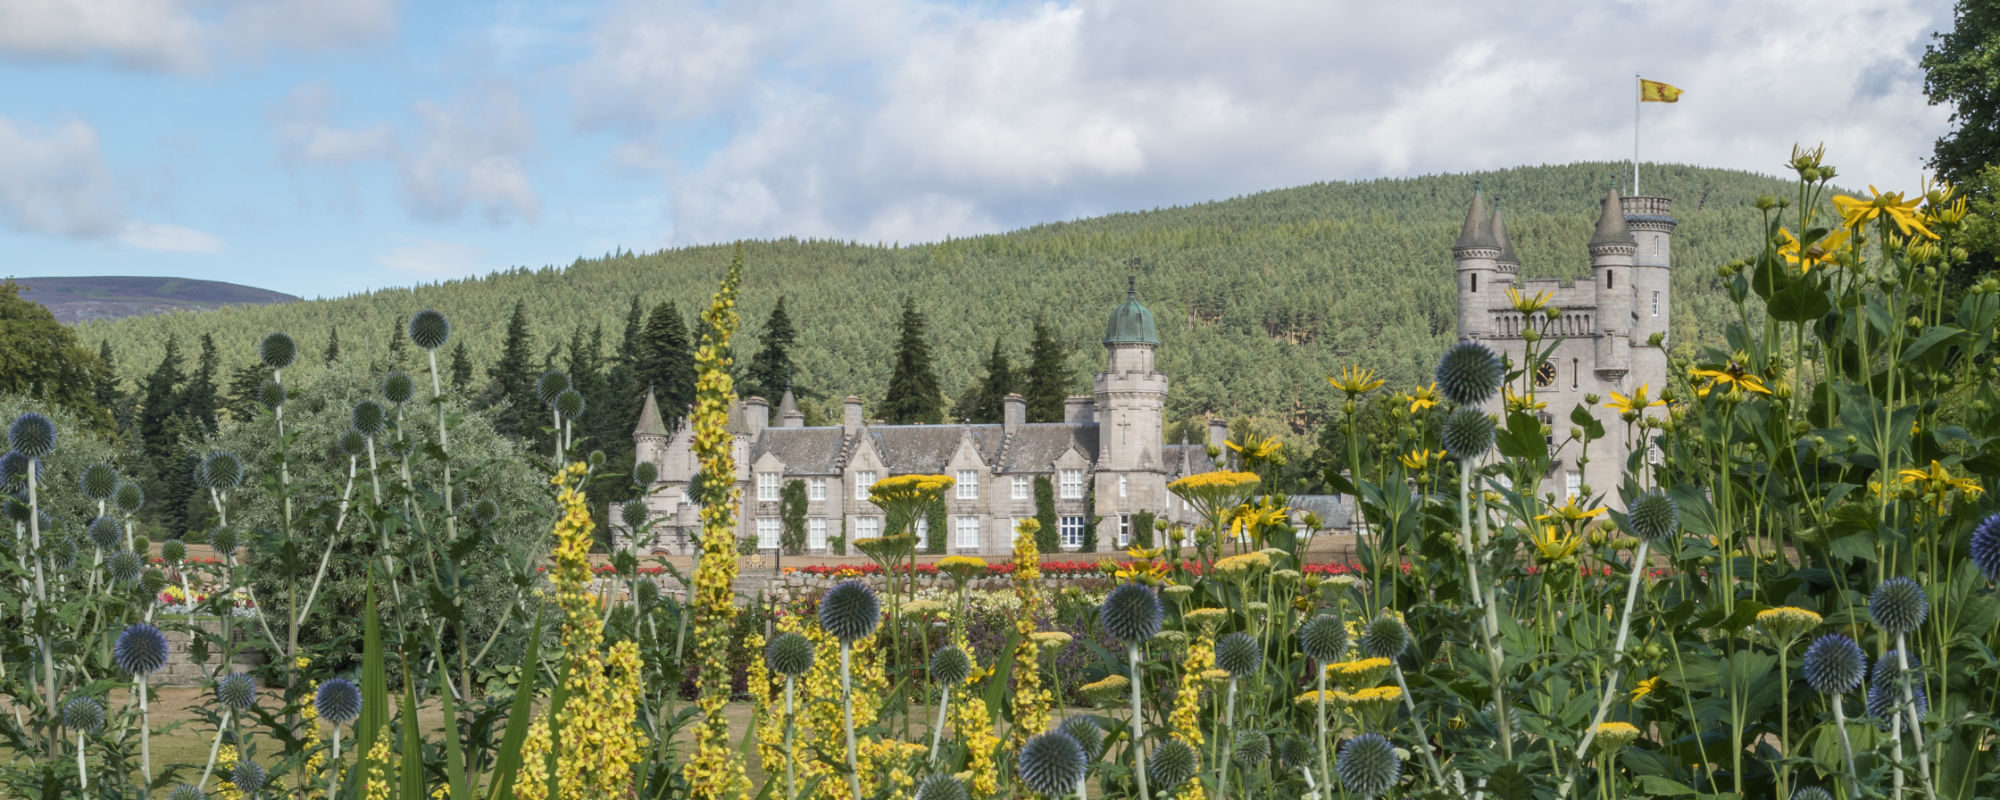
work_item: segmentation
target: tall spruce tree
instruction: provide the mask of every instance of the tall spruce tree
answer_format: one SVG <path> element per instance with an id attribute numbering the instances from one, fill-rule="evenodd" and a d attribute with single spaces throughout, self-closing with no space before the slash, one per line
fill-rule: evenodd
<path id="1" fill-rule="evenodd" d="M 1027 422 L 1063 422 L 1064 403 L 1074 383 L 1074 378 L 1067 361 L 1067 356 L 1044 318 L 1038 316 L 1034 324 L 1024 391 Z"/>
<path id="2" fill-rule="evenodd" d="M 142 398 L 137 420 L 140 450 L 143 456 L 144 482 L 147 494 L 162 501 L 149 504 L 171 531 L 179 531 L 184 516 L 186 491 L 179 478 L 182 455 L 179 451 L 178 438 L 185 427 L 182 414 L 183 388 L 186 378 L 179 337 L 169 334 L 161 361 L 142 383 Z"/>
<path id="3" fill-rule="evenodd" d="M 98 354 L 100 371 L 94 376 L 93 399 L 98 408 L 108 412 L 115 412 L 123 403 L 124 396 L 116 370 L 114 351 L 110 341 L 106 339 L 100 343 Z"/>
<path id="4" fill-rule="evenodd" d="M 796 340 L 796 332 L 786 310 L 786 300 L 782 295 L 767 319 L 760 337 L 759 349 L 751 359 L 739 395 L 744 396 L 761 396 L 775 404 L 786 389 L 791 387 L 793 365 L 790 351 Z"/>
<path id="5" fill-rule="evenodd" d="M 889 424 L 942 423 L 944 419 L 944 400 L 927 341 L 925 320 L 912 299 L 906 299 L 899 327 L 898 344 L 893 371 L 885 393 L 880 412 Z"/>
<path id="6" fill-rule="evenodd" d="M 334 326 L 330 331 L 328 342 L 323 354 L 323 362 L 329 366 L 339 359 L 340 353 L 340 347 L 338 333 L 338 326 Z"/>
<path id="7" fill-rule="evenodd" d="M 973 423 L 990 424 L 1003 422 L 1005 396 L 1015 390 L 1016 377 L 1010 361 L 1003 348 L 1000 340 L 996 337 L 985 368 L 986 374 L 977 388 L 972 407 L 966 415 L 968 421 Z"/>
<path id="8" fill-rule="evenodd" d="M 259 404 L 259 393 L 267 371 L 260 361 L 252 361 L 232 371 L 227 386 L 226 398 L 223 403 L 223 408 L 232 420 L 243 422 L 253 419 Z"/>
<path id="9" fill-rule="evenodd" d="M 406 360 L 407 342 L 407 316 L 398 315 L 395 320 L 388 347 L 386 360 L 388 369 L 402 369 Z"/>
<path id="10" fill-rule="evenodd" d="M 662 416 L 670 427 L 686 414 L 694 399 L 695 370 L 693 360 L 693 348 L 686 325 L 672 301 L 665 301 L 654 307 L 640 336 L 639 358 L 637 377 L 640 392 L 650 388 L 657 393 Z"/>
<path id="11" fill-rule="evenodd" d="M 181 403 L 182 411 L 189 419 L 199 435 L 204 436 L 215 431 L 217 426 L 217 412 L 220 405 L 218 394 L 217 378 L 220 371 L 219 356 L 212 334 L 204 333 L 200 338 L 200 350 L 197 361 L 197 368 L 186 383 Z"/>
<path id="12" fill-rule="evenodd" d="M 539 436 L 539 422 L 545 418 L 535 388 L 537 373 L 532 337 L 523 301 L 517 300 L 504 338 L 501 357 L 487 370 L 490 382 L 487 393 L 487 406 L 500 409 L 495 415 L 494 427 L 503 434 L 524 440 Z"/>
<path id="13" fill-rule="evenodd" d="M 474 368 L 464 342 L 462 338 L 452 349 L 448 370 L 449 381 L 455 392 L 462 396 L 473 388 Z"/>

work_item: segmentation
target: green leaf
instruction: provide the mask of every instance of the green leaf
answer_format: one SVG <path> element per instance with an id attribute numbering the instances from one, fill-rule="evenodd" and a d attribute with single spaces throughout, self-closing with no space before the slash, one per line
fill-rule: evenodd
<path id="1" fill-rule="evenodd" d="M 422 750 L 422 736 L 420 730 L 415 694 L 410 688 L 414 686 L 406 666 L 403 672 L 405 690 L 402 694 L 402 745 L 400 763 L 401 774 L 400 779 L 401 800 L 427 800 L 424 790 Z"/>
<path id="2" fill-rule="evenodd" d="M 1643 796 L 1661 797 L 1682 796 L 1693 796 L 1699 794 L 1696 790 L 1681 783 L 1662 777 L 1650 775 L 1644 775 L 1637 778 L 1635 785 L 1641 792 Z"/>
<path id="3" fill-rule="evenodd" d="M 1487 790 L 1498 800 L 1533 800 L 1533 787 L 1517 764 L 1506 764 L 1488 776 Z"/>
<path id="4" fill-rule="evenodd" d="M 457 712 L 450 682 L 440 658 L 438 671 L 443 717 L 447 780 L 452 800 L 472 800 L 473 795 L 467 781 L 464 756 L 457 726 Z"/>
<path id="5" fill-rule="evenodd" d="M 1901 359 L 1902 363 L 1909 363 L 1924 357 L 1930 350 L 1942 344 L 1956 344 L 1961 339 L 1966 337 L 1966 332 L 1954 326 L 1948 325 L 1938 325 L 1928 329 L 1906 348 Z"/>
<path id="6" fill-rule="evenodd" d="M 512 789 L 522 762 L 521 751 L 531 719 L 532 705 L 534 697 L 542 626 L 542 612 L 538 610 L 534 623 L 529 629 L 525 655 L 517 668 L 521 676 L 509 709 L 508 722 L 500 745 L 496 752 L 492 780 L 488 794 L 489 800 L 513 797 Z"/>
<path id="7" fill-rule="evenodd" d="M 1496 432 L 1496 446 L 1502 455 L 1511 458 L 1533 459 L 1546 457 L 1548 446 L 1542 430 L 1542 424 L 1534 415 L 1521 411 L 1513 411 L 1508 416 L 1505 429 Z"/>
<path id="8" fill-rule="evenodd" d="M 363 702 L 359 719 L 356 726 L 356 752 L 364 754 L 368 752 L 388 719 L 385 658 L 380 621 L 372 578 L 367 585 L 364 611 L 363 662 L 361 686 Z"/>

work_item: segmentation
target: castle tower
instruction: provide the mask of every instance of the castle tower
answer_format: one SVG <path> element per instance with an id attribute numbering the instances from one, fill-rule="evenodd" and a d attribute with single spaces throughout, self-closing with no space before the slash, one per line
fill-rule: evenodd
<path id="1" fill-rule="evenodd" d="M 1457 263 L 1458 323 L 1459 339 L 1463 341 L 1490 337 L 1495 334 L 1486 298 L 1501 292 L 1498 261 L 1503 251 L 1493 232 L 1493 222 L 1480 192 L 1475 187 L 1475 194 L 1460 234 L 1453 248 L 1453 256 Z"/>
<path id="2" fill-rule="evenodd" d="M 1522 264 L 1508 236 L 1502 212 L 1495 201 L 1490 226 L 1495 242 L 1499 245 L 1500 253 L 1495 262 L 1496 273 L 1493 277 L 1493 292 L 1503 294 L 1506 287 L 1518 285 L 1518 273 Z"/>
<path id="3" fill-rule="evenodd" d="M 635 462 L 650 462 L 661 467 L 670 433 L 666 428 L 659 410 L 655 392 L 649 388 L 641 410 L 638 422 L 633 433 L 635 448 Z"/>
<path id="4" fill-rule="evenodd" d="M 1588 245 L 1597 302 L 1597 325 L 1594 369 L 1600 379 L 1616 384 L 1631 370 L 1631 348 L 1633 330 L 1634 266 L 1637 244 L 1626 223 L 1623 203 L 1617 190 L 1612 188 L 1603 202 L 1595 232 Z"/>
<path id="5" fill-rule="evenodd" d="M 1095 376 L 1094 385 L 1099 451 L 1094 481 L 1096 506 L 1092 513 L 1111 521 L 1130 511 L 1166 508 L 1165 467 L 1162 458 L 1164 404 L 1168 389 L 1168 378 L 1155 368 L 1155 352 L 1160 343 L 1153 314 L 1137 300 L 1135 280 L 1128 282 L 1127 300 L 1110 314 L 1103 342 L 1107 352 L 1106 368 Z"/>
<path id="6" fill-rule="evenodd" d="M 1676 225 L 1671 213 L 1671 202 L 1667 197 L 1622 197 L 1625 220 L 1634 238 L 1637 250 L 1633 272 L 1633 309 L 1635 320 L 1632 330 L 1634 372 L 1645 382 L 1651 382 L 1656 394 L 1665 379 L 1671 301 L 1670 280 L 1671 237 Z M 1660 344 L 1651 344 L 1656 334 Z"/>

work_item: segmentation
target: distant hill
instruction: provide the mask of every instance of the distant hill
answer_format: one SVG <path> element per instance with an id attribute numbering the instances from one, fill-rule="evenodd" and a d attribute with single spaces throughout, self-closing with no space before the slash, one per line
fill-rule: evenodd
<path id="1" fill-rule="evenodd" d="M 94 320 L 110 320 L 156 314 L 169 311 L 206 311 L 233 305 L 263 305 L 297 302 L 300 298 L 287 294 L 225 282 L 176 278 L 124 276 L 13 278 L 14 282 L 25 288 L 24 297 L 48 307 L 60 323 L 71 324 Z"/>
<path id="2" fill-rule="evenodd" d="M 1454 269 L 1450 251 L 1477 180 L 1504 211 L 1527 278 L 1587 276 L 1587 244 L 1605 188 L 1630 176 L 1628 164 L 1597 162 L 1382 180 L 1319 183 L 1212 202 L 1047 224 L 991 235 L 907 246 L 793 239 L 748 242 L 740 308 L 745 322 L 736 343 L 739 366 L 755 351 L 760 327 L 781 294 L 798 329 L 796 386 L 819 396 L 815 407 L 837 420 L 839 397 L 858 393 L 873 406 L 887 382 L 900 302 L 910 295 L 930 318 L 933 349 L 948 400 L 974 382 L 996 337 L 1023 363 L 1031 321 L 1044 313 L 1070 350 L 1081 393 L 1104 357 L 1099 341 L 1108 312 L 1122 299 L 1128 274 L 1159 321 L 1159 366 L 1172 380 L 1168 411 L 1177 421 L 1210 411 L 1261 416 L 1302 431 L 1326 418 L 1335 396 L 1323 377 L 1351 363 L 1377 369 L 1393 388 L 1426 382 L 1435 358 L 1455 337 Z M 479 277 L 325 300 L 84 323 L 78 333 L 89 347 L 111 339 L 120 373 L 133 380 L 156 365 L 166 336 L 214 333 L 227 368 L 252 362 L 258 338 L 275 329 L 292 333 L 304 353 L 319 353 L 337 325 L 343 358 L 380 360 L 399 318 L 428 307 L 447 313 L 484 382 L 517 299 L 530 314 L 535 350 L 557 364 L 574 330 L 603 325 L 606 343 L 615 348 L 634 295 L 647 307 L 671 298 L 685 316 L 706 302 L 730 260 L 730 247 L 717 245 L 581 259 L 565 267 L 521 268 Z M 1752 173 L 1679 165 L 1644 165 L 1647 192 L 1672 198 L 1676 217 L 1673 339 L 1680 344 L 1717 341 L 1729 308 L 1715 269 L 1760 247 L 1759 195 L 1789 196 L 1789 183 Z M 319 369 L 319 358 L 303 358 L 295 369 Z"/>

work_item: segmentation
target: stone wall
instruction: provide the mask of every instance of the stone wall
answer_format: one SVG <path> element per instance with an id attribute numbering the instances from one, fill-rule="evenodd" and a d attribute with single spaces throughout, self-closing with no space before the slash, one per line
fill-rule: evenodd
<path id="1" fill-rule="evenodd" d="M 193 637 L 184 624 L 160 625 L 168 643 L 169 656 L 166 666 L 151 676 L 151 684 L 155 686 L 193 686 L 205 684 L 211 677 L 221 657 L 212 640 L 205 664 L 198 664 L 193 661 L 190 647 Z M 247 627 L 255 624 L 253 619 L 232 619 L 232 638 L 237 644 L 232 671 L 245 671 L 262 665 L 266 661 L 263 652 L 247 647 L 252 638 Z M 220 620 L 214 618 L 198 619 L 191 624 L 214 635 L 220 632 Z M 155 622 L 181 623 L 181 620 L 168 619 Z"/>

